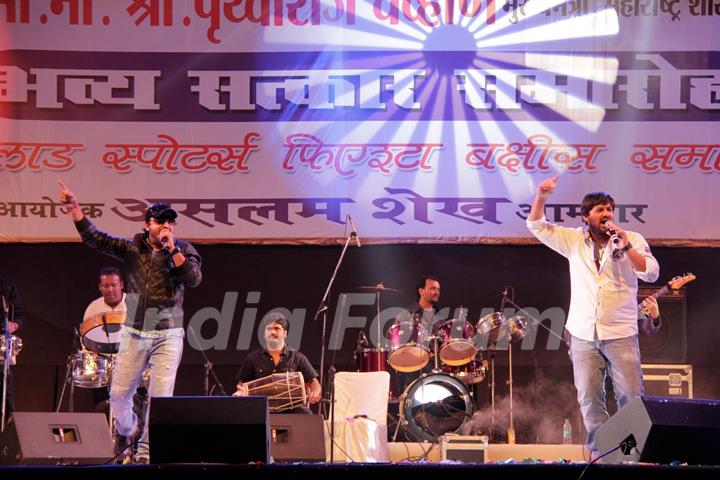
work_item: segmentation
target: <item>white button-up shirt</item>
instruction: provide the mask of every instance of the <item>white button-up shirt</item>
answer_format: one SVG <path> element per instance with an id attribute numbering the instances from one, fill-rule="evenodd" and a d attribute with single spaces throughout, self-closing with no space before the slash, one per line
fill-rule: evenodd
<path id="1" fill-rule="evenodd" d="M 599 272 L 595 263 L 593 242 L 587 230 L 583 227 L 575 228 L 562 227 L 551 223 L 544 217 L 538 220 L 526 222 L 530 232 L 543 243 L 568 259 L 571 281 L 571 299 L 566 328 L 573 336 L 590 341 L 597 339 L 604 340 L 629 337 L 638 333 L 638 305 L 637 300 L 638 278 L 648 282 L 654 282 L 659 277 L 659 266 L 657 261 L 652 255 L 644 237 L 636 232 L 626 231 L 628 239 L 634 250 L 646 258 L 646 268 L 644 272 L 636 272 L 626 254 L 618 261 L 612 259 L 611 248 L 606 248 L 600 261 Z"/>

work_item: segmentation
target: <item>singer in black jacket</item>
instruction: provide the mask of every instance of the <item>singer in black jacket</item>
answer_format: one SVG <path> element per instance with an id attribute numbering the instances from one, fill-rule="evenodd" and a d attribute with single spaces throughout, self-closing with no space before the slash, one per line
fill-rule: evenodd
<path id="1" fill-rule="evenodd" d="M 14 335 L 24 322 L 24 310 L 18 289 L 13 280 L 5 276 L 0 276 L 0 290 L 2 314 L 3 323 L 0 326 L 0 331 L 4 334 L 4 325 L 5 317 L 7 317 L 7 326 L 9 335 Z M 12 373 L 10 367 L 8 370 L 6 404 L 6 421 L 14 409 L 14 393 Z M 0 360 L 0 399 L 2 399 L 2 390 L 4 370 L 4 358 Z"/>
<path id="2" fill-rule="evenodd" d="M 150 205 L 145 213 L 145 223 L 142 233 L 136 234 L 132 240 L 114 237 L 100 230 L 84 216 L 75 194 L 60 181 L 60 201 L 69 207 L 76 228 L 85 244 L 103 253 L 122 261 L 125 267 L 127 316 L 120 338 L 119 352 L 116 356 L 110 394 L 110 399 L 117 434 L 115 450 L 122 450 L 141 433 L 135 459 L 139 463 L 147 463 L 149 459 L 148 427 L 147 416 L 142 430 L 133 409 L 133 395 L 147 366 L 150 370 L 149 397 L 172 396 L 178 367 L 182 355 L 184 334 L 182 309 L 185 287 L 196 287 L 202 279 L 200 256 L 191 244 L 174 238 L 176 212 L 168 205 L 160 203 Z"/>

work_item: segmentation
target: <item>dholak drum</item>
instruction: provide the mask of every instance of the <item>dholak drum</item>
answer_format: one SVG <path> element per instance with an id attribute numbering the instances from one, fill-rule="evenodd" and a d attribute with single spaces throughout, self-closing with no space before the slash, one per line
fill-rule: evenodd
<path id="1" fill-rule="evenodd" d="M 84 351 L 80 351 L 75 354 L 71 360 L 72 381 L 75 386 L 83 388 L 96 388 L 108 386 L 110 384 L 112 375 L 112 359 L 103 357 L 92 352 Z"/>
<path id="2" fill-rule="evenodd" d="M 407 387 L 400 399 L 400 411 L 401 421 L 409 434 L 420 440 L 435 442 L 439 436 L 449 432 L 456 432 L 473 413 L 472 402 L 468 389 L 462 382 L 451 376 L 444 374 L 431 374 L 420 378 Z"/>
<path id="3" fill-rule="evenodd" d="M 268 399 L 268 410 L 272 413 L 280 412 L 304 406 L 307 402 L 304 379 L 301 372 L 287 372 L 272 374 L 258 379 L 246 382 L 248 395 L 257 396 L 266 396 Z"/>
<path id="4" fill-rule="evenodd" d="M 517 315 L 506 319 L 501 312 L 495 312 L 482 317 L 477 323 L 476 328 L 478 334 L 487 336 L 487 348 L 492 349 L 496 347 L 506 349 L 509 342 L 516 342 L 522 340 L 526 333 L 527 320 L 521 315 Z"/>
<path id="5" fill-rule="evenodd" d="M 430 358 L 430 351 L 427 338 L 428 336 L 427 332 L 421 324 L 410 321 L 403 321 L 391 326 L 388 330 L 386 336 L 389 342 L 390 350 L 388 357 L 388 363 L 395 369 L 400 372 L 414 372 L 422 369 L 428 362 Z"/>
<path id="6" fill-rule="evenodd" d="M 112 354 L 117 353 L 119 347 L 120 337 L 120 330 L 126 318 L 126 312 L 105 312 L 84 320 L 80 326 L 79 331 L 81 338 L 81 342 L 86 349 L 95 353 L 106 354 Z"/>
<path id="7" fill-rule="evenodd" d="M 449 319 L 439 324 L 436 328 L 436 333 L 440 340 L 441 344 L 438 355 L 444 364 L 452 366 L 460 366 L 468 363 L 475 357 L 477 350 L 474 342 L 475 330 L 471 323 L 458 319 Z"/>
<path id="8" fill-rule="evenodd" d="M 471 385 L 482 382 L 484 380 L 486 373 L 486 367 L 479 353 L 476 358 L 466 364 L 459 366 L 442 365 L 442 372 L 450 375 L 467 385 Z"/>

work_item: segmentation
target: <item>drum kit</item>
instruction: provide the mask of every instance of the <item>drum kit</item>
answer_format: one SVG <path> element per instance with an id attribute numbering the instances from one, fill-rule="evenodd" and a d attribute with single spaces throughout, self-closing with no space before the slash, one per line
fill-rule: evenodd
<path id="1" fill-rule="evenodd" d="M 355 353 L 357 370 L 362 372 L 381 371 L 409 373 L 422 372 L 399 396 L 399 422 L 411 436 L 419 440 L 435 442 L 442 434 L 457 432 L 474 411 L 472 386 L 483 381 L 488 371 L 488 362 L 483 353 L 499 350 L 511 350 L 510 344 L 524 339 L 528 322 L 521 314 L 507 319 L 502 312 L 496 312 L 482 317 L 474 324 L 466 319 L 466 310 L 461 308 L 459 317 L 435 322 L 430 326 L 412 319 L 399 319 L 386 331 L 384 344 L 374 348 L 370 347 L 362 332 Z M 379 306 L 379 293 L 399 291 L 380 285 L 373 287 L 358 287 L 365 290 L 374 289 L 377 293 Z M 433 368 L 428 372 L 426 367 L 433 360 Z M 395 397 L 397 392 L 391 388 L 390 396 Z M 494 367 L 490 373 L 494 378 Z M 494 387 L 492 391 L 494 406 Z"/>
<path id="2" fill-rule="evenodd" d="M 82 388 L 99 388 L 109 386 L 112 378 L 114 355 L 118 352 L 120 339 L 120 331 L 126 316 L 125 312 L 102 312 L 83 321 L 79 328 L 81 350 L 70 356 L 69 361 L 71 373 L 72 385 Z"/>
<path id="3" fill-rule="evenodd" d="M 68 362 L 65 385 L 57 406 L 58 412 L 61 407 L 66 384 L 70 384 L 70 412 L 73 408 L 74 387 L 90 389 L 109 387 L 111 383 L 115 357 L 119 349 L 121 328 L 125 321 L 126 312 L 103 312 L 86 319 L 80 325 L 77 332 L 80 340 L 80 349 L 68 357 Z M 143 373 L 141 386 L 147 387 L 149 383 L 149 369 Z"/>

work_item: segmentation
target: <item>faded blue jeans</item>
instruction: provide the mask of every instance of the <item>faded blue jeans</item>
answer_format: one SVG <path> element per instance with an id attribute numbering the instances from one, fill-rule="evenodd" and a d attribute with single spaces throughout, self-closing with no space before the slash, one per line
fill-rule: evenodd
<path id="1" fill-rule="evenodd" d="M 161 331 L 140 332 L 123 327 L 120 339 L 119 351 L 115 358 L 110 393 L 110 400 L 116 430 L 119 435 L 130 436 L 138 426 L 138 419 L 133 409 L 133 397 L 140 382 L 144 370 L 148 365 L 150 369 L 150 379 L 148 389 L 148 399 L 173 395 L 177 369 L 181 360 L 183 349 L 184 329 L 178 328 Z M 137 450 L 137 457 L 149 458 L 148 430 L 149 408 L 145 410 L 144 426 Z"/>
<path id="2" fill-rule="evenodd" d="M 619 339 L 587 341 L 571 336 L 570 356 L 573 364 L 574 381 L 577 392 L 577 397 L 585 427 L 588 433 L 588 448 L 593 452 L 597 452 L 594 440 L 595 431 L 609 418 L 606 401 L 605 379 L 608 373 L 612 379 L 616 402 L 619 410 L 632 399 L 643 394 L 642 374 L 638 335 Z"/>

